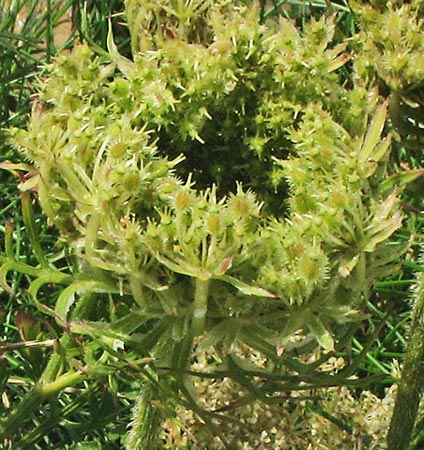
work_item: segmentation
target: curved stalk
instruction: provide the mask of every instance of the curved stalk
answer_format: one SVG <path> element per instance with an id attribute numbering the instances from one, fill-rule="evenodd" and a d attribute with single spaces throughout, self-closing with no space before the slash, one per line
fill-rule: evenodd
<path id="1" fill-rule="evenodd" d="M 21 193 L 22 214 L 24 222 L 28 235 L 31 245 L 32 250 L 41 267 L 48 268 L 49 264 L 44 255 L 39 238 L 39 234 L 36 228 L 34 213 L 32 205 L 32 200 L 30 192 L 25 191 Z"/>
<path id="2" fill-rule="evenodd" d="M 57 394 L 67 387 L 73 386 L 81 380 L 84 375 L 80 372 L 69 372 L 61 376 L 56 380 L 52 382 L 44 384 L 36 383 L 32 390 L 27 393 L 16 408 L 11 413 L 6 416 L 4 421 L 0 425 L 0 442 L 10 437 L 20 429 L 25 419 L 45 400 Z"/>

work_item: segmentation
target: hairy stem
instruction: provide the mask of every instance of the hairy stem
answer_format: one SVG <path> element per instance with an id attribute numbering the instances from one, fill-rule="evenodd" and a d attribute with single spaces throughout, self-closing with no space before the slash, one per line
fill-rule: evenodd
<path id="1" fill-rule="evenodd" d="M 158 448 L 160 426 L 162 422 L 162 415 L 160 409 L 154 405 L 157 394 L 155 387 L 151 382 L 147 382 L 142 385 L 141 392 L 136 401 L 133 411 L 133 417 L 126 447 L 127 450 L 156 450 Z"/>
<path id="2" fill-rule="evenodd" d="M 423 369 L 424 359 L 424 276 L 421 276 L 414 309 L 410 340 L 407 349 L 396 401 L 388 435 L 388 450 L 405 450 L 409 447 L 414 427 L 421 398 L 424 388 L 424 373 Z"/>

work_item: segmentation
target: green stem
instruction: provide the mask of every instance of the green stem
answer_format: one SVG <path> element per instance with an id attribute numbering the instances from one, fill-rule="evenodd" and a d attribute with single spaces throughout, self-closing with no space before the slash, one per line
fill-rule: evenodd
<path id="1" fill-rule="evenodd" d="M 36 383 L 32 390 L 27 393 L 20 402 L 18 406 L 12 412 L 6 416 L 4 421 L 0 425 L 0 441 L 9 438 L 21 428 L 25 419 L 44 401 L 49 398 L 56 395 L 66 388 L 74 385 L 80 381 L 84 375 L 79 372 L 70 372 L 60 376 L 57 380 L 46 384 Z"/>
<path id="2" fill-rule="evenodd" d="M 210 283 L 210 279 L 203 280 L 203 279 L 196 278 L 195 286 L 194 301 L 193 309 L 192 328 L 194 336 L 199 336 L 204 332 L 206 320 L 208 296 Z"/>
<path id="3" fill-rule="evenodd" d="M 13 233 L 14 229 L 13 224 L 12 222 L 9 222 L 5 224 L 5 247 L 6 257 L 14 261 L 15 257 L 15 256 L 13 248 Z"/>
<path id="4" fill-rule="evenodd" d="M 96 253 L 95 251 L 97 239 L 97 235 L 100 225 L 100 218 L 99 213 L 93 212 L 87 224 L 86 229 L 85 245 L 86 251 L 86 255 L 89 262 L 95 259 Z M 94 260 L 92 265 L 96 266 Z"/>
<path id="5" fill-rule="evenodd" d="M 421 276 L 414 309 L 411 331 L 411 335 L 405 355 L 405 359 L 393 414 L 388 435 L 388 450 L 405 450 L 409 447 L 422 394 L 424 390 L 424 373 L 423 369 L 424 353 L 424 276 Z"/>
<path id="6" fill-rule="evenodd" d="M 162 415 L 160 409 L 156 407 L 154 403 L 157 398 L 158 394 L 152 382 L 148 381 L 142 385 L 140 394 L 136 401 L 133 411 L 133 417 L 126 447 L 127 450 L 155 450 L 158 448 L 160 427 L 162 420 Z"/>
<path id="7" fill-rule="evenodd" d="M 47 268 L 49 267 L 48 261 L 45 259 L 42 247 L 39 238 L 39 234 L 36 229 L 35 219 L 32 204 L 32 200 L 30 192 L 21 192 L 22 213 L 24 222 L 28 235 L 31 245 L 32 250 L 35 256 L 42 267 Z"/>

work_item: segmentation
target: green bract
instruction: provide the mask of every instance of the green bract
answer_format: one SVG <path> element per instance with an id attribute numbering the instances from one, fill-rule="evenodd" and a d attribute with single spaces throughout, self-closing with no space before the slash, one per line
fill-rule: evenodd
<path id="1" fill-rule="evenodd" d="M 69 56 L 60 56 L 49 68 L 27 129 L 13 131 L 13 142 L 28 158 L 34 175 L 21 186 L 23 190 L 36 188 L 42 209 L 81 261 L 81 271 L 96 270 L 121 292 L 134 298 L 131 314 L 150 319 L 141 332 L 156 332 L 146 349 L 161 358 L 188 336 L 202 336 L 204 346 L 215 345 L 229 352 L 236 341 L 251 345 L 277 361 L 280 346 L 292 346 L 292 335 L 301 332 L 307 342 L 312 336 L 326 351 L 333 348 L 339 324 L 358 318 L 357 309 L 370 287 L 402 249 L 390 247 L 390 236 L 402 223 L 395 189 L 382 186 L 391 139 L 383 136 L 387 103 L 378 104 L 378 95 L 361 87 L 342 88 L 337 71 L 349 58 L 342 45 L 332 46 L 334 19 L 312 22 L 302 35 L 285 19 L 276 24 L 260 24 L 256 6 L 232 2 L 152 2 L 127 0 L 127 15 L 132 38 L 133 60 L 121 56 L 109 36 L 109 57 L 95 55 L 87 46 L 77 46 Z M 88 331 L 78 322 L 74 330 Z"/>

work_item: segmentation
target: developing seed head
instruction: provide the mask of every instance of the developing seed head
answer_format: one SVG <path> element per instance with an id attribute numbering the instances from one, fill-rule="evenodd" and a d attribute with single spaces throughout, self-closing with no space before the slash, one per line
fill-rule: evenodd
<path id="1" fill-rule="evenodd" d="M 124 156 L 125 153 L 127 149 L 125 145 L 122 143 L 115 143 L 110 149 L 110 153 L 112 157 L 117 159 L 123 156 Z"/>
<path id="2" fill-rule="evenodd" d="M 244 192 L 240 184 L 238 184 L 237 189 L 237 193 L 231 195 L 227 202 L 227 207 L 230 215 L 238 219 L 246 219 L 249 217 L 254 217 L 258 216 L 262 205 L 257 202 L 256 198 L 254 193 L 250 191 Z"/>
<path id="3" fill-rule="evenodd" d="M 210 216 L 209 214 L 206 220 L 207 228 L 208 232 L 212 235 L 216 235 L 219 233 L 221 226 L 221 221 L 218 215 L 212 214 Z"/>
<path id="4" fill-rule="evenodd" d="M 180 189 L 177 193 L 174 198 L 174 207 L 177 212 L 184 212 L 186 211 L 195 204 L 195 197 L 193 193 L 188 190 L 184 189 Z"/>

